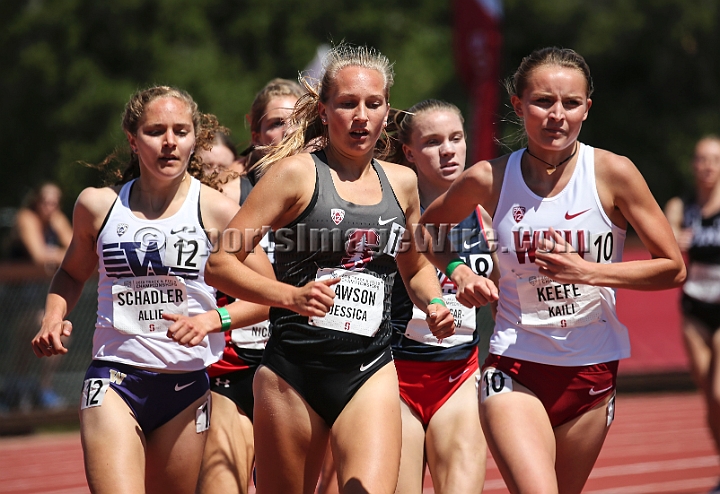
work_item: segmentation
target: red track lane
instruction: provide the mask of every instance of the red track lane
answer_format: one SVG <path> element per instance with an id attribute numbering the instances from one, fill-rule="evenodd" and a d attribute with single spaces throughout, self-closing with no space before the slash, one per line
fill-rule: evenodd
<path id="1" fill-rule="evenodd" d="M 694 393 L 632 396 L 622 395 L 617 398 L 616 417 L 599 458 L 583 492 L 587 494 L 689 494 L 704 493 L 717 484 L 720 477 L 720 462 L 705 424 L 704 405 L 700 396 Z M 508 492 L 492 459 L 488 464 L 484 494 L 499 494 Z"/>
<path id="2" fill-rule="evenodd" d="M 704 405 L 698 393 L 682 394 L 640 395 L 622 395 L 617 398 L 616 418 L 597 463 L 583 492 L 589 494 L 690 494 L 705 493 L 718 482 L 720 475 L 720 463 L 704 421 Z M 84 478 L 81 446 L 78 433 L 0 439 L 0 494 L 85 494 L 89 492 Z M 500 494 L 508 492 L 493 460 L 489 458 L 484 494 Z M 431 478 L 426 477 L 424 493 L 433 493 Z"/>

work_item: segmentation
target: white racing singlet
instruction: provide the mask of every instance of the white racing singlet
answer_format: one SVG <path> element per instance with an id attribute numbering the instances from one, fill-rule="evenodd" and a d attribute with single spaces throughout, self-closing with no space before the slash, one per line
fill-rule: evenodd
<path id="1" fill-rule="evenodd" d="M 615 291 L 611 288 L 572 283 L 561 283 L 540 275 L 534 262 L 536 246 L 551 226 L 587 261 L 602 263 L 621 262 L 626 231 L 613 225 L 603 209 L 596 189 L 594 150 L 591 146 L 579 144 L 578 159 L 572 177 L 560 193 L 552 197 L 540 197 L 530 190 L 523 179 L 520 165 L 524 149 L 514 152 L 508 159 L 501 192 L 492 224 L 498 237 L 499 283 L 500 298 L 495 330 L 490 343 L 490 353 L 551 365 L 581 366 L 627 358 L 630 353 L 627 329 L 617 318 L 615 307 Z"/>
<path id="2" fill-rule="evenodd" d="M 219 359 L 224 345 L 224 336 L 220 333 L 212 333 L 200 344 L 191 348 L 180 345 L 166 336 L 167 330 L 172 323 L 162 318 L 162 313 L 173 313 L 193 316 L 215 308 L 215 289 L 204 283 L 204 270 L 210 246 L 200 219 L 199 200 L 201 183 L 192 177 L 186 199 L 178 212 L 167 218 L 148 220 L 136 217 L 129 208 L 129 195 L 135 181 L 128 182 L 122 188 L 99 233 L 96 247 L 99 259 L 98 305 L 96 328 L 93 340 L 93 358 L 149 368 L 179 371 L 192 371 L 202 369 Z"/>

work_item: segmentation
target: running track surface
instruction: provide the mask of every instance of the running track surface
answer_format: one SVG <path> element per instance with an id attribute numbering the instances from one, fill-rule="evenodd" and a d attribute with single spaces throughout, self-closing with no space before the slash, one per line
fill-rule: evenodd
<path id="1" fill-rule="evenodd" d="M 617 397 L 616 418 L 597 463 L 583 492 L 587 494 L 690 494 L 706 492 L 717 483 L 720 473 L 720 464 L 704 421 L 704 406 L 699 395 L 695 393 L 686 394 L 622 395 Z M 82 454 L 78 432 L 13 438 L 0 438 L 0 493 L 27 494 L 34 493 L 57 494 L 89 494 L 84 476 Z M 507 492 L 494 461 L 489 458 L 484 494 L 501 494 Z M 434 493 L 431 480 L 426 477 L 424 494 Z"/>

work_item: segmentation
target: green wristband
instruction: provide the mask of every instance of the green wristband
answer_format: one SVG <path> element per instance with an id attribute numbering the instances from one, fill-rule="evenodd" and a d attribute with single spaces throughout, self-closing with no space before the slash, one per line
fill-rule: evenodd
<path id="1" fill-rule="evenodd" d="M 436 297 L 436 298 L 431 299 L 428 305 L 437 304 L 447 307 L 445 301 L 441 298 Z"/>
<path id="2" fill-rule="evenodd" d="M 221 307 L 216 309 L 216 310 L 220 317 L 221 323 L 221 331 L 228 331 L 231 327 L 231 317 L 228 311 L 225 307 Z"/>
<path id="3" fill-rule="evenodd" d="M 460 258 L 456 258 L 449 262 L 449 263 L 446 268 L 445 273 L 446 274 L 448 278 L 450 278 L 455 269 L 459 266 L 465 264 L 464 260 Z"/>

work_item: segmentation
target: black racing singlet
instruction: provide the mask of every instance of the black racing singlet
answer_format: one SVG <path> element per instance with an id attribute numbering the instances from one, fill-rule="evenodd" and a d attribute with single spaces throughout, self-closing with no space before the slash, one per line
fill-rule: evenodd
<path id="1" fill-rule="evenodd" d="M 270 313 L 272 332 L 265 353 L 278 352 L 290 361 L 310 367 L 351 367 L 364 360 L 366 355 L 375 355 L 381 348 L 389 345 L 392 329 L 390 318 L 391 295 L 396 269 L 395 257 L 400 247 L 406 221 L 404 213 L 381 166 L 374 159 L 372 165 L 378 176 L 382 190 L 382 200 L 376 205 L 358 205 L 343 200 L 337 193 L 324 152 L 320 151 L 312 154 L 316 170 L 316 183 L 310 204 L 296 220 L 276 232 L 275 268 L 278 281 L 297 286 L 302 286 L 329 271 L 346 274 L 342 282 L 333 286 L 336 293 L 334 305 L 323 321 L 313 321 L 290 310 L 272 307 Z M 375 334 L 363 335 L 373 323 L 377 321 Z"/>
<path id="2" fill-rule="evenodd" d="M 684 209 L 683 228 L 693 228 L 693 234 L 691 244 L 688 250 L 688 258 L 690 262 L 699 262 L 705 264 L 709 264 L 720 265 L 720 212 L 717 213 L 710 217 L 706 218 L 702 216 L 701 206 L 697 204 L 693 197 L 688 200 L 684 200 Z"/>

